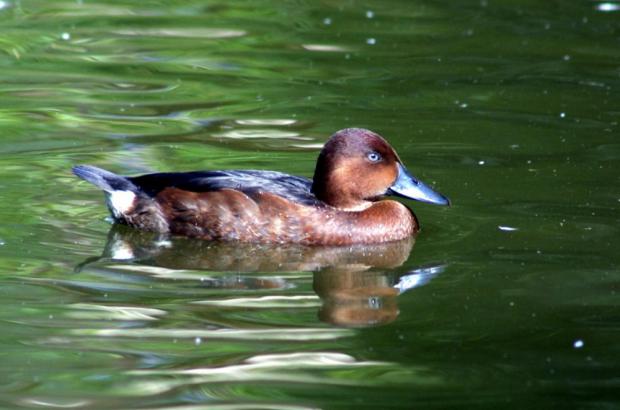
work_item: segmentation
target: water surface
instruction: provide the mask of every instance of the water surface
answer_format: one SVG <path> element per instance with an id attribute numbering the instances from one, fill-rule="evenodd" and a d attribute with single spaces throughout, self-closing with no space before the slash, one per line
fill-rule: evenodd
<path id="1" fill-rule="evenodd" d="M 618 328 L 619 255 L 617 243 L 620 196 L 618 117 L 620 3 L 588 1 L 474 1 L 226 2 L 34 1 L 0 1 L 0 332 L 0 406 L 7 408 L 310 409 L 319 408 L 614 408 L 620 404 Z M 451 209 L 410 202 L 424 227 L 417 239 L 378 249 L 351 248 L 341 249 L 222 245 L 177 238 L 172 241 L 109 225 L 101 194 L 69 173 L 72 164 L 89 163 L 128 175 L 154 171 L 232 168 L 272 169 L 310 177 L 320 145 L 337 129 L 364 126 L 382 134 L 394 145 L 411 172 L 452 199 Z"/>

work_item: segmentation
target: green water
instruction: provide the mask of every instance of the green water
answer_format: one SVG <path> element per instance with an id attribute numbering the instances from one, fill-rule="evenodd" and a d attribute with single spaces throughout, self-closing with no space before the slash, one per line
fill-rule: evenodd
<path id="1" fill-rule="evenodd" d="M 285 1 L 30 1 L 0 0 L 0 334 L 0 408 L 280 409 L 415 408 L 617 408 L 620 404 L 620 271 L 619 267 L 620 150 L 620 3 L 613 1 Z M 332 132 L 352 125 L 380 132 L 394 145 L 412 173 L 452 198 L 451 209 L 410 202 L 424 227 L 417 240 L 384 248 L 346 249 L 220 245 L 177 239 L 168 242 L 126 229 L 111 229 L 101 194 L 69 173 L 72 164 L 89 163 L 130 175 L 152 171 L 233 168 L 273 169 L 310 177 L 318 148 Z"/>

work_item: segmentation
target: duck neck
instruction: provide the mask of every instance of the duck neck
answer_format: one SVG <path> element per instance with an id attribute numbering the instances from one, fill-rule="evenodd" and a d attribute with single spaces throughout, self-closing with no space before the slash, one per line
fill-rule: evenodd
<path id="1" fill-rule="evenodd" d="M 331 178 L 330 175 L 318 176 L 318 178 L 315 172 L 315 177 L 312 186 L 312 192 L 316 197 L 316 198 L 330 206 L 347 211 L 360 211 L 366 209 L 372 205 L 372 202 L 361 199 L 357 196 L 347 190 L 345 185 L 341 184 L 337 178 Z"/>

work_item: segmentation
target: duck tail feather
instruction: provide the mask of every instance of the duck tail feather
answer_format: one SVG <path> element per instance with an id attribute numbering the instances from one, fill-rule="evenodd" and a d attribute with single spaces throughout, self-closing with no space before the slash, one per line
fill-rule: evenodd
<path id="1" fill-rule="evenodd" d="M 110 193 L 117 191 L 129 191 L 138 194 L 141 190 L 127 178 L 97 167 L 88 165 L 78 165 L 71 168 L 74 174 L 84 180 L 93 184 L 104 191 Z"/>

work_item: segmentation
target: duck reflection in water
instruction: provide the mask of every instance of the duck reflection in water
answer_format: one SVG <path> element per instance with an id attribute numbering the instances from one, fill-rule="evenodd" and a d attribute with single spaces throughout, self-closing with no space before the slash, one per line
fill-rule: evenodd
<path id="1" fill-rule="evenodd" d="M 91 269 L 91 264 L 96 263 L 98 272 L 102 272 L 101 263 L 114 262 L 114 269 L 118 269 L 118 262 L 128 263 L 125 267 L 134 272 L 156 276 L 183 279 L 198 277 L 198 273 L 186 272 L 188 270 L 213 271 L 233 274 L 201 278 L 200 286 L 221 289 L 287 289 L 295 286 L 292 280 L 275 273 L 313 272 L 313 290 L 323 301 L 318 314 L 321 320 L 338 326 L 355 327 L 374 326 L 392 322 L 398 316 L 397 295 L 424 284 L 444 270 L 444 265 L 427 266 L 403 272 L 401 267 L 407 260 L 414 245 L 415 237 L 389 243 L 341 246 L 313 246 L 211 242 L 186 238 L 168 238 L 162 239 L 155 234 L 136 230 L 117 224 L 112 226 L 105 249 L 101 257 L 90 258 L 78 266 L 77 270 Z M 269 275 L 242 275 L 260 272 Z"/>

